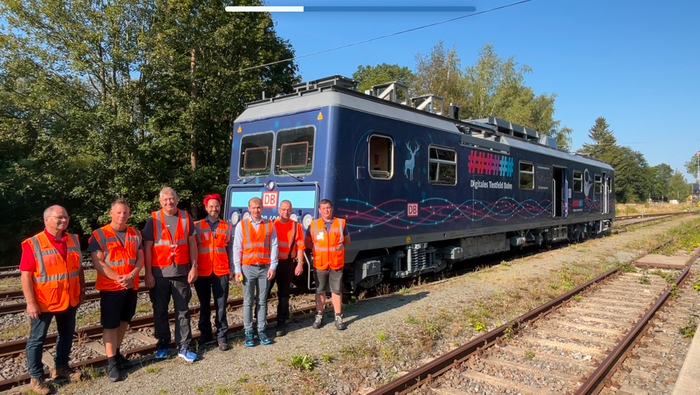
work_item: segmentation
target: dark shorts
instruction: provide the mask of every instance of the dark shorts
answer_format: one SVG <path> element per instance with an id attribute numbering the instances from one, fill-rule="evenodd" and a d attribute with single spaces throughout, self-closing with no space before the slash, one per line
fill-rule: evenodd
<path id="1" fill-rule="evenodd" d="M 127 290 L 113 291 L 100 291 L 101 323 L 104 329 L 114 329 L 119 327 L 122 321 L 129 323 L 133 317 L 135 313 L 137 301 L 137 292 L 132 288 Z"/>
<path id="2" fill-rule="evenodd" d="M 316 294 L 321 294 L 329 291 L 334 294 L 341 294 L 342 290 L 342 279 L 343 271 L 342 269 L 338 270 L 329 269 L 327 270 L 318 270 L 318 269 L 314 271 L 317 288 L 316 289 Z"/>

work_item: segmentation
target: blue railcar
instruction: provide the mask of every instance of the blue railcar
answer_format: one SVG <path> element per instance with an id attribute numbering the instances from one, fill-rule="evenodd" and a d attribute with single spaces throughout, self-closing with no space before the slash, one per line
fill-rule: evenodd
<path id="1" fill-rule="evenodd" d="M 533 130 L 493 117 L 477 120 L 459 120 L 454 107 L 450 108 L 451 117 L 442 116 L 439 97 L 428 95 L 414 99 L 410 105 L 402 104 L 408 96 L 405 87 L 395 82 L 378 86 L 368 93 L 354 91 L 354 81 L 338 76 L 296 85 L 294 93 L 249 104 L 234 124 L 230 181 L 227 189 L 225 215 L 235 224 L 247 214 L 247 203 L 252 196 L 263 199 L 263 217 L 275 218 L 280 200 L 290 200 L 294 208 L 294 219 L 302 222 L 305 230 L 318 213 L 318 201 L 328 198 L 334 203 L 334 215 L 346 219 L 352 242 L 346 252 L 345 280 L 349 288 L 370 287 L 388 277 L 399 278 L 442 270 L 458 261 L 529 245 L 588 238 L 609 231 L 614 215 L 613 168 L 602 162 L 556 149 L 551 139 Z"/>

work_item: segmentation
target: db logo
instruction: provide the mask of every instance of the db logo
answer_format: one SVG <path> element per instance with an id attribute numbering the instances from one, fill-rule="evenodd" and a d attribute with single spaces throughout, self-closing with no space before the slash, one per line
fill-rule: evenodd
<path id="1" fill-rule="evenodd" d="M 416 203 L 408 203 L 407 206 L 407 216 L 410 217 L 417 217 L 418 215 L 418 204 Z"/>
<path id="2" fill-rule="evenodd" d="M 278 197 L 279 193 L 276 191 L 267 191 L 263 193 L 262 198 L 262 207 L 265 208 L 276 208 L 278 204 Z"/>

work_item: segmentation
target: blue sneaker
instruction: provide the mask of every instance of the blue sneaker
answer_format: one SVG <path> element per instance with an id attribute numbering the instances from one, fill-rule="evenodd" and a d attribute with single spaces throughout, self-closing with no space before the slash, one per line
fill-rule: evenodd
<path id="1" fill-rule="evenodd" d="M 188 362 L 192 362 L 196 360 L 197 356 L 197 354 L 193 352 L 188 350 L 186 347 L 182 347 L 184 348 L 181 348 L 178 354 L 178 356 Z"/>
<path id="2" fill-rule="evenodd" d="M 260 331 L 258 335 L 259 341 L 260 339 L 261 344 L 266 345 L 272 344 L 273 342 L 266 334 L 264 331 Z"/>
<path id="3" fill-rule="evenodd" d="M 251 347 L 255 346 L 255 344 L 254 337 L 252 332 L 246 332 L 245 335 L 244 347 Z"/>
<path id="4" fill-rule="evenodd" d="M 155 354 L 155 358 L 158 359 L 164 359 L 168 357 L 169 352 L 169 348 L 166 346 L 159 346 Z"/>

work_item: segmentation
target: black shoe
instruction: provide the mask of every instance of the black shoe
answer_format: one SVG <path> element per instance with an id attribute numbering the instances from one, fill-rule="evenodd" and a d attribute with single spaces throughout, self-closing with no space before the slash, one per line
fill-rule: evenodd
<path id="1" fill-rule="evenodd" d="M 116 365 L 109 365 L 107 368 L 107 376 L 111 382 L 116 382 L 121 380 L 122 379 L 120 370 L 118 366 Z"/>
<path id="2" fill-rule="evenodd" d="M 133 363 L 128 359 L 125 357 L 120 353 L 119 353 L 115 355 L 117 362 L 117 363 L 120 370 L 128 369 L 132 367 L 133 367 Z"/>
<path id="3" fill-rule="evenodd" d="M 210 337 L 200 337 L 198 340 L 198 346 L 201 347 L 206 344 L 209 343 L 213 342 L 213 339 Z"/>
<path id="4" fill-rule="evenodd" d="M 219 341 L 218 344 L 218 349 L 221 351 L 226 351 L 230 349 L 230 347 L 226 341 Z"/>
<path id="5" fill-rule="evenodd" d="M 285 336 L 287 332 L 285 323 L 278 323 L 276 329 L 276 336 L 279 337 Z"/>

